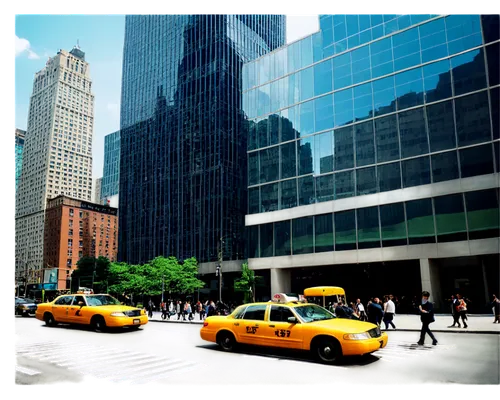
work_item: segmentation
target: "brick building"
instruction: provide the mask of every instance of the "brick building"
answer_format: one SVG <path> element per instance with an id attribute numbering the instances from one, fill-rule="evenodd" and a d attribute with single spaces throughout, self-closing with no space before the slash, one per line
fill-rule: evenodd
<path id="1" fill-rule="evenodd" d="M 53 199 L 48 199 L 45 219 L 44 240 L 44 268 L 58 268 L 58 290 L 66 289 L 67 279 L 75 268 L 78 261 L 82 256 L 106 257 L 111 261 L 115 261 L 117 252 L 118 224 L 117 212 L 116 208 L 74 199 L 63 195 L 59 195 Z"/>

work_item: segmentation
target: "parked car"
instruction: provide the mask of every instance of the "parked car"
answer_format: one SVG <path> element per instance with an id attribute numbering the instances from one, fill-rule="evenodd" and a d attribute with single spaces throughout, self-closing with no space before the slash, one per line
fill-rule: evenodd
<path id="1" fill-rule="evenodd" d="M 20 315 L 24 317 L 32 316 L 36 316 L 35 315 L 37 309 L 37 305 L 33 299 L 16 297 L 15 300 L 15 315 Z"/>

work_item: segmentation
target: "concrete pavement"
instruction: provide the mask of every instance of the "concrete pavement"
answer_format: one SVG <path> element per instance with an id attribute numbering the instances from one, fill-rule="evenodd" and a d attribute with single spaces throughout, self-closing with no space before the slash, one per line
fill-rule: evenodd
<path id="1" fill-rule="evenodd" d="M 396 384 L 447 383 L 499 385 L 500 381 L 499 368 L 498 335 L 462 335 L 455 333 L 442 333 L 437 335 L 439 345 L 433 346 L 428 339 L 424 346 L 417 346 L 418 332 L 388 331 L 389 341 L 386 347 L 366 357 L 347 357 L 337 365 L 323 365 L 314 361 L 311 353 L 249 346 L 232 353 L 223 352 L 213 343 L 201 340 L 198 324 L 174 323 L 166 326 L 159 323 L 151 323 L 136 331 L 122 330 L 97 333 L 88 328 L 60 325 L 50 329 L 34 318 L 15 318 L 16 384 L 37 384 L 70 383 L 81 385 L 82 391 L 76 386 L 78 394 L 98 391 L 97 384 L 126 383 L 112 387 L 116 396 L 123 394 L 117 389 L 123 389 L 126 396 L 130 397 L 133 383 L 156 383 L 165 385 L 167 391 L 176 385 L 182 391 L 181 396 L 202 385 L 207 391 L 215 383 L 237 385 L 248 391 L 253 384 L 285 385 L 283 393 L 300 384 L 310 386 L 309 394 L 318 390 L 318 384 L 328 384 L 327 391 L 338 386 L 367 384 Z M 145 386 L 138 386 L 141 391 L 137 397 L 143 396 Z M 52 385 L 38 390 L 50 392 Z"/>
<path id="2" fill-rule="evenodd" d="M 439 314 L 435 316 L 435 322 L 430 327 L 433 332 L 475 333 L 488 334 L 500 334 L 500 323 L 493 324 L 494 317 L 485 315 L 468 315 L 467 323 L 468 327 L 464 329 L 461 321 L 461 328 L 450 328 L 449 326 L 453 323 L 453 319 L 451 315 Z M 418 315 L 406 314 L 396 314 L 393 321 L 398 331 L 420 331 L 421 327 L 420 317 Z M 149 319 L 152 322 L 180 323 L 183 324 L 202 324 L 203 322 L 197 313 L 192 321 L 177 320 L 177 315 L 171 316 L 170 319 L 163 320 L 161 317 L 161 312 L 153 312 L 153 317 Z M 385 330 L 385 324 L 382 323 L 381 328 Z M 393 330 L 391 327 L 389 330 Z"/>

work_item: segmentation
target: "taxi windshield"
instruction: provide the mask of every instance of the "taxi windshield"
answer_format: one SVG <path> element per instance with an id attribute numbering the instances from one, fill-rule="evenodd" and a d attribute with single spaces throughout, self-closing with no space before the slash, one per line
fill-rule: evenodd
<path id="1" fill-rule="evenodd" d="M 96 295 L 92 296 L 87 296 L 86 298 L 88 306 L 96 306 L 115 305 L 120 305 L 119 301 L 113 297 L 108 295 Z"/>
<path id="2" fill-rule="evenodd" d="M 316 321 L 327 320 L 337 318 L 333 314 L 324 308 L 317 305 L 311 304 L 293 308 L 295 311 L 306 323 Z"/>

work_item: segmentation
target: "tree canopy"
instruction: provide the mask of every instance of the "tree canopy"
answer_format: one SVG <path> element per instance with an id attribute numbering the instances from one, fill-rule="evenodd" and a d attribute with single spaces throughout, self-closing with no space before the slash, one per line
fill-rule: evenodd
<path id="1" fill-rule="evenodd" d="M 197 278 L 198 266 L 196 258 L 190 258 L 181 263 L 174 256 L 168 257 L 159 256 L 142 265 L 129 264 L 122 262 L 111 262 L 102 256 L 97 260 L 92 257 L 84 257 L 78 262 L 77 267 L 72 276 L 73 280 L 79 278 L 80 286 L 86 286 L 81 283 L 87 281 L 83 277 L 91 278 L 95 267 L 94 285 L 100 284 L 99 291 L 105 291 L 117 295 L 131 295 L 136 296 L 141 295 L 152 296 L 162 294 L 162 284 L 166 293 L 185 294 L 192 294 L 196 289 L 204 287 L 204 282 Z"/>

